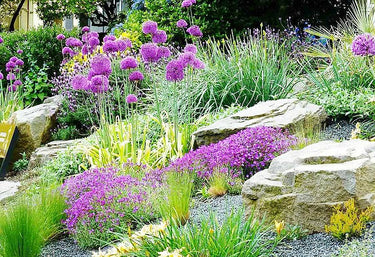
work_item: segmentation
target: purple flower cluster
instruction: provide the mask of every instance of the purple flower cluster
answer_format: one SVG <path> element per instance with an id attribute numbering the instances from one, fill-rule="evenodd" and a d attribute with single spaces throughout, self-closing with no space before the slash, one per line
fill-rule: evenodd
<path id="1" fill-rule="evenodd" d="M 137 219 L 142 219 L 145 221 L 153 217 L 153 210 L 149 199 L 150 193 L 146 189 L 159 186 L 160 175 L 150 173 L 142 180 L 126 175 L 120 175 L 119 171 L 112 167 L 98 169 L 97 168 L 86 171 L 74 177 L 68 178 L 62 186 L 61 190 L 65 197 L 68 207 L 65 211 L 67 217 L 63 222 L 67 227 L 68 231 L 80 242 L 81 237 L 86 238 L 91 236 L 106 240 L 108 235 L 112 232 L 121 232 L 121 226 L 126 227 Z M 141 170 L 144 166 L 138 165 L 125 164 L 124 169 L 137 169 Z M 150 181 L 155 178 L 155 182 Z"/>
<path id="2" fill-rule="evenodd" d="M 184 49 L 184 52 L 176 59 L 172 60 L 167 64 L 166 69 L 166 79 L 169 81 L 181 81 L 184 77 L 184 69 L 190 65 L 193 69 L 204 69 L 205 67 L 204 63 L 201 61 L 196 57 L 197 49 L 195 45 L 191 44 L 187 44 Z"/>
<path id="3" fill-rule="evenodd" d="M 167 40 L 167 36 L 166 32 L 162 30 L 158 30 L 158 26 L 156 22 L 152 21 L 147 21 L 142 24 L 142 32 L 145 34 L 151 34 L 153 43 L 159 44 L 161 43 L 165 43 Z"/>
<path id="4" fill-rule="evenodd" d="M 352 45 L 352 51 L 354 55 L 362 56 L 375 55 L 375 39 L 372 35 L 368 34 L 360 34 L 362 35 L 359 35 L 353 40 Z"/>
<path id="5" fill-rule="evenodd" d="M 289 150 L 291 146 L 295 145 L 297 142 L 296 138 L 283 131 L 279 128 L 265 127 L 261 126 L 252 128 L 245 129 L 217 143 L 206 146 L 203 146 L 196 150 L 190 152 L 181 158 L 173 162 L 169 167 L 165 168 L 165 171 L 176 171 L 180 172 L 185 171 L 196 172 L 198 177 L 208 179 L 215 172 L 229 173 L 234 178 L 243 175 L 246 179 L 259 170 L 267 168 L 270 163 L 276 156 Z"/>
<path id="6" fill-rule="evenodd" d="M 184 0 L 181 5 L 182 7 L 186 8 L 191 6 L 196 3 L 196 0 Z"/>

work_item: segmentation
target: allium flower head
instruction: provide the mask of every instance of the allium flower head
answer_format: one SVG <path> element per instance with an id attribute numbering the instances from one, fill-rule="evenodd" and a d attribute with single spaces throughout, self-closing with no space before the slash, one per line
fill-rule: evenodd
<path id="1" fill-rule="evenodd" d="M 0 44 L 4 42 L 3 38 L 1 36 L 0 39 Z"/>
<path id="2" fill-rule="evenodd" d="M 110 41 L 115 41 L 116 39 L 117 38 L 113 35 L 106 35 L 103 39 L 103 41 L 104 43 Z"/>
<path id="3" fill-rule="evenodd" d="M 91 29 L 87 26 L 84 26 L 81 31 L 84 33 L 91 31 L 89 30 Z"/>
<path id="4" fill-rule="evenodd" d="M 375 55 L 375 38 L 369 34 L 361 34 L 363 35 L 359 35 L 353 40 L 352 45 L 352 51 L 354 55 L 364 56 L 371 55 Z"/>
<path id="5" fill-rule="evenodd" d="M 134 71 L 130 73 L 129 76 L 129 80 L 132 81 L 140 81 L 144 79 L 144 75 L 139 71 Z"/>
<path id="6" fill-rule="evenodd" d="M 102 75 L 109 76 L 112 72 L 111 65 L 111 61 L 107 56 L 103 55 L 97 55 L 92 59 L 91 64 L 91 69 L 95 75 Z"/>
<path id="7" fill-rule="evenodd" d="M 107 77 L 103 75 L 95 75 L 97 76 L 93 76 L 91 80 L 91 88 L 92 92 L 97 93 L 102 93 L 108 91 L 109 83 L 109 81 Z"/>
<path id="8" fill-rule="evenodd" d="M 134 94 L 130 94 L 126 97 L 126 101 L 128 104 L 135 103 L 139 100 L 138 99 Z"/>
<path id="9" fill-rule="evenodd" d="M 195 69 L 203 69 L 205 68 L 205 64 L 200 60 L 197 58 L 196 58 L 192 61 L 191 66 Z"/>
<path id="10" fill-rule="evenodd" d="M 159 45 L 157 54 L 159 58 L 167 58 L 171 56 L 171 53 L 168 47 L 162 46 L 160 46 Z"/>
<path id="11" fill-rule="evenodd" d="M 23 50 L 22 49 L 18 49 L 17 52 L 18 54 L 22 54 L 23 52 Z"/>
<path id="12" fill-rule="evenodd" d="M 13 92 L 17 91 L 17 88 L 19 88 L 15 85 L 13 84 L 11 85 L 7 88 L 8 92 Z"/>
<path id="13" fill-rule="evenodd" d="M 19 66 L 23 66 L 24 64 L 23 60 L 19 59 L 16 61 L 16 65 Z"/>
<path id="14" fill-rule="evenodd" d="M 13 82 L 16 78 L 15 74 L 13 73 L 8 73 L 6 79 L 8 80 L 12 80 Z"/>
<path id="15" fill-rule="evenodd" d="M 57 40 L 61 41 L 65 39 L 65 35 L 63 34 L 58 34 L 56 37 Z"/>
<path id="16" fill-rule="evenodd" d="M 200 29 L 199 26 L 195 25 L 194 25 L 190 27 L 186 30 L 190 35 L 197 37 L 202 37 L 203 35 L 203 34 Z"/>
<path id="17" fill-rule="evenodd" d="M 72 82 L 72 88 L 75 90 L 85 90 L 87 89 L 89 85 L 89 81 L 88 80 L 85 76 L 81 75 L 77 75 L 73 77 Z"/>
<path id="18" fill-rule="evenodd" d="M 93 31 L 92 31 L 88 33 L 87 34 L 87 39 L 94 38 L 99 38 L 99 34 L 97 32 Z"/>
<path id="19" fill-rule="evenodd" d="M 0 80 L 3 80 L 4 79 L 4 75 L 0 72 Z"/>
<path id="20" fill-rule="evenodd" d="M 172 60 L 167 64 L 166 69 L 166 79 L 169 81 L 181 81 L 184 77 L 184 67 L 183 63 L 179 60 Z"/>
<path id="21" fill-rule="evenodd" d="M 158 53 L 158 47 L 156 44 L 152 43 L 146 43 L 142 45 L 140 49 L 140 52 L 144 61 L 147 62 L 156 62 L 159 60 Z"/>
<path id="22" fill-rule="evenodd" d="M 190 53 L 196 54 L 197 52 L 197 47 L 193 44 L 187 44 L 184 49 L 185 54 L 187 52 L 192 52 Z"/>
<path id="23" fill-rule="evenodd" d="M 120 68 L 124 70 L 127 69 L 132 69 L 137 68 L 138 64 L 136 59 L 134 57 L 128 56 L 126 57 L 122 60 L 120 64 Z"/>
<path id="24" fill-rule="evenodd" d="M 62 54 L 65 55 L 69 54 L 70 55 L 74 54 L 74 51 L 69 47 L 64 47 L 62 50 Z"/>
<path id="25" fill-rule="evenodd" d="M 184 52 L 186 53 L 182 53 L 178 58 L 178 59 L 182 64 L 185 68 L 186 67 L 189 65 L 193 65 L 192 64 L 195 59 L 195 54 L 191 52 Z"/>
<path id="26" fill-rule="evenodd" d="M 153 21 L 147 21 L 142 24 L 142 30 L 144 34 L 152 34 L 156 32 L 157 30 L 157 23 Z"/>
<path id="27" fill-rule="evenodd" d="M 14 81 L 13 84 L 14 86 L 18 86 L 22 85 L 22 84 L 21 80 L 18 79 Z"/>
<path id="28" fill-rule="evenodd" d="M 103 47 L 103 51 L 106 53 L 113 53 L 118 51 L 118 46 L 116 42 L 114 41 L 108 41 L 104 43 Z"/>
<path id="29" fill-rule="evenodd" d="M 182 28 L 186 28 L 188 25 L 188 23 L 183 19 L 181 19 L 177 21 L 177 27 Z"/>
<path id="30" fill-rule="evenodd" d="M 73 37 L 69 37 L 66 41 L 66 43 L 65 41 L 66 46 L 71 47 L 82 47 L 83 45 L 83 43 L 78 39 Z"/>
<path id="31" fill-rule="evenodd" d="M 15 62 L 19 59 L 15 56 L 14 56 L 10 58 L 9 61 L 15 63 L 17 63 Z"/>
<path id="32" fill-rule="evenodd" d="M 16 63 L 11 61 L 10 61 L 6 63 L 6 69 L 9 71 L 15 68 L 16 67 Z"/>
<path id="33" fill-rule="evenodd" d="M 100 40 L 96 37 L 90 37 L 88 40 L 88 44 L 91 45 L 89 46 L 93 48 L 99 45 L 100 44 Z"/>
<path id="34" fill-rule="evenodd" d="M 131 48 L 132 44 L 131 46 L 131 41 L 129 39 L 123 40 L 124 39 L 120 39 L 115 41 L 117 45 L 118 51 L 124 52 L 122 51 L 124 51 L 128 48 Z"/>
<path id="35" fill-rule="evenodd" d="M 181 5 L 181 6 L 185 8 L 188 7 L 192 6 L 193 4 L 194 3 L 190 0 L 184 0 Z"/>
<path id="36" fill-rule="evenodd" d="M 161 30 L 157 30 L 156 32 L 152 34 L 152 39 L 153 43 L 165 43 L 167 40 L 167 35 L 165 31 Z"/>

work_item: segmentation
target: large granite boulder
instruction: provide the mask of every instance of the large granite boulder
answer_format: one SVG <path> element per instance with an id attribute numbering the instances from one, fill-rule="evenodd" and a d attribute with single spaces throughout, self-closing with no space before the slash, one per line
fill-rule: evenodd
<path id="1" fill-rule="evenodd" d="M 303 101 L 296 99 L 282 99 L 257 103 L 252 107 L 241 111 L 226 118 L 220 120 L 208 126 L 200 128 L 193 134 L 194 140 L 193 144 L 195 148 L 217 142 L 245 128 L 259 126 L 266 126 L 279 127 L 294 130 L 308 123 L 311 126 L 319 126 L 326 120 L 327 116 L 326 112 L 322 107 Z"/>
<path id="2" fill-rule="evenodd" d="M 47 142 L 50 138 L 51 133 L 51 129 L 55 127 L 57 113 L 61 105 L 62 100 L 62 96 L 54 96 L 46 99 L 44 103 L 33 107 L 22 110 L 17 111 L 10 117 L 10 122 L 15 123 L 19 131 L 19 137 L 15 147 L 13 156 L 14 156 L 13 160 L 18 160 L 21 156 L 20 154 L 24 152 L 29 155 L 37 148 L 41 145 Z"/>
<path id="3" fill-rule="evenodd" d="M 54 158 L 58 155 L 58 153 L 68 150 L 69 147 L 75 145 L 76 143 L 77 145 L 80 140 L 70 140 L 66 141 L 53 141 L 49 143 L 48 143 L 44 146 L 38 148 L 32 153 L 28 166 L 28 170 L 30 170 L 38 166 L 42 165 L 48 161 Z"/>
<path id="4" fill-rule="evenodd" d="M 264 214 L 270 220 L 283 220 L 288 223 L 301 225 L 311 231 L 324 231 L 324 225 L 328 224 L 333 211 L 333 206 L 340 204 L 352 198 L 359 204 L 359 208 L 363 210 L 371 205 L 375 206 L 375 142 L 371 142 L 359 140 L 352 140 L 339 143 L 332 141 L 323 141 L 306 147 L 300 150 L 291 151 L 275 158 L 268 169 L 259 172 L 244 183 L 242 194 L 248 216 L 254 207 L 255 215 L 262 218 Z"/>

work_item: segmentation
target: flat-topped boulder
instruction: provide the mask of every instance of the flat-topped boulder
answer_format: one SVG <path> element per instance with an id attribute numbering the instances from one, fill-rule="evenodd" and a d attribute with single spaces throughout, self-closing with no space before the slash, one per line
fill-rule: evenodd
<path id="1" fill-rule="evenodd" d="M 353 198 L 362 211 L 371 205 L 375 206 L 375 142 L 359 140 L 351 140 L 342 142 L 324 141 L 310 145 L 300 150 L 291 151 L 275 158 L 271 163 L 269 168 L 257 173 L 244 183 L 242 194 L 248 216 L 253 208 L 256 216 L 261 217 L 265 214 L 268 220 L 284 220 L 286 223 L 300 225 L 312 232 L 317 231 L 324 231 L 324 226 L 329 223 L 333 211 L 332 207 Z"/>
<path id="2" fill-rule="evenodd" d="M 70 140 L 64 141 L 60 140 L 62 141 L 53 141 L 48 143 L 44 146 L 37 148 L 32 154 L 29 162 L 28 169 L 29 170 L 41 165 L 54 158 L 58 155 L 58 153 L 68 150 L 69 147 L 78 143 L 81 140 Z"/>
<path id="3" fill-rule="evenodd" d="M 220 120 L 208 126 L 200 128 L 193 134 L 194 140 L 193 144 L 195 148 L 217 142 L 241 130 L 249 127 L 262 126 L 280 127 L 292 130 L 296 129 L 308 123 L 311 126 L 319 126 L 326 120 L 327 115 L 323 107 L 296 99 L 281 99 L 257 103 L 252 107 L 241 111 L 226 118 Z"/>
<path id="4" fill-rule="evenodd" d="M 39 105 L 14 112 L 10 119 L 10 121 L 16 125 L 19 131 L 19 137 L 15 147 L 13 156 L 14 156 L 13 160 L 18 160 L 21 156 L 20 154 L 24 152 L 29 155 L 37 148 L 48 141 L 50 138 L 51 133 L 51 129 L 55 126 L 57 113 L 61 105 L 62 100 L 61 96 L 54 96 L 56 97 L 47 98 L 44 103 Z"/>

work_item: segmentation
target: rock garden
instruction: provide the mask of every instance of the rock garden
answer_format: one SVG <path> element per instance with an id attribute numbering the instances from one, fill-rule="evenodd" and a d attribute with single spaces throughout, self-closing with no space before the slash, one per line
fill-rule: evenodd
<path id="1" fill-rule="evenodd" d="M 339 256 L 375 256 L 375 24 L 375 9 L 365 1 L 353 1 L 345 18 L 329 29 L 307 24 L 293 26 L 290 19 L 282 30 L 262 25 L 223 35 L 204 14 L 210 14 L 210 8 L 218 8 L 216 1 L 211 5 L 198 0 L 168 1 L 146 1 L 135 1 L 123 20 L 106 33 L 98 33 L 85 26 L 68 31 L 58 26 L 38 28 L 28 32 L 0 33 L 0 191 L 0 257 L 68 257 L 79 256 L 108 257 L 125 256 L 162 257 Z M 39 1 L 39 9 L 46 17 L 48 1 Z M 14 141 L 7 137 L 14 128 Z"/>

